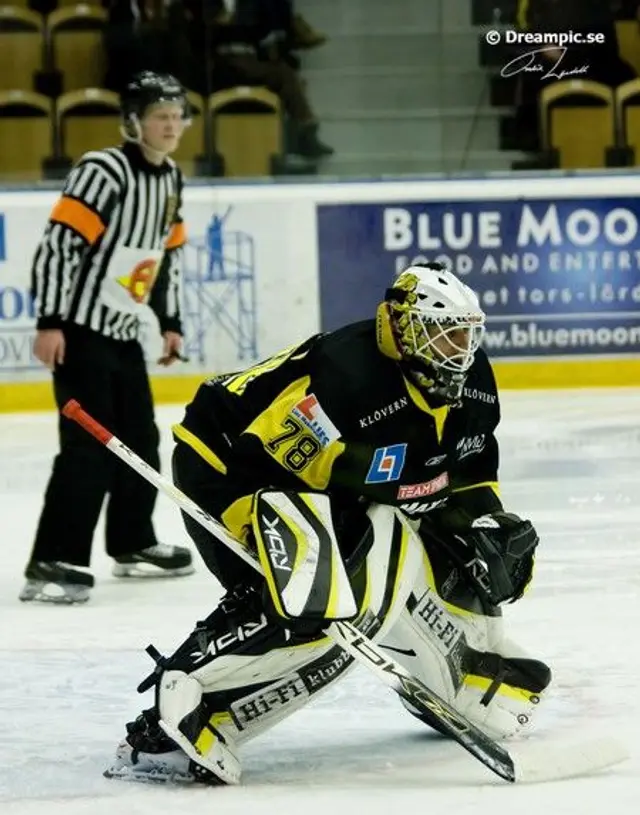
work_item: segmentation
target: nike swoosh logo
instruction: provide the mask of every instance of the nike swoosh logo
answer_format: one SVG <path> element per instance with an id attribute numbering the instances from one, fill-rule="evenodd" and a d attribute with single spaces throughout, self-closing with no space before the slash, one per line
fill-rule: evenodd
<path id="1" fill-rule="evenodd" d="M 403 649 L 381 644 L 381 647 L 387 650 L 396 652 L 402 655 L 413 657 L 417 656 L 416 652 L 411 649 Z"/>

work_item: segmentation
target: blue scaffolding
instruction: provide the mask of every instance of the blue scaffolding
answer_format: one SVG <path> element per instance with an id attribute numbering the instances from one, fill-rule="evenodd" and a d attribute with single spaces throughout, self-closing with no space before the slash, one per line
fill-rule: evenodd
<path id="1" fill-rule="evenodd" d="M 205 236 L 190 239 L 185 248 L 183 265 L 184 283 L 185 353 L 202 364 L 212 364 L 207 358 L 207 335 L 218 327 L 235 343 L 238 360 L 251 363 L 258 359 L 255 272 L 255 247 L 253 237 L 244 232 L 226 229 L 225 225 L 231 210 L 230 206 L 223 215 L 214 214 L 209 223 Z"/>

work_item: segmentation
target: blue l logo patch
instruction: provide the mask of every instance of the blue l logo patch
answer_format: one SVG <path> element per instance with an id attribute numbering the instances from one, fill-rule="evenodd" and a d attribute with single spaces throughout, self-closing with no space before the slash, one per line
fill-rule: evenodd
<path id="1" fill-rule="evenodd" d="M 364 482 L 370 484 L 391 482 L 399 480 L 404 466 L 407 444 L 397 444 L 386 447 L 376 449 L 366 478 Z"/>

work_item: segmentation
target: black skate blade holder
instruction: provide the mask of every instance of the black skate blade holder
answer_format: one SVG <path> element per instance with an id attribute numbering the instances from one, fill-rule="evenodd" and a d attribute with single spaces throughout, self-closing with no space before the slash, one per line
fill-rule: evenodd
<path id="1" fill-rule="evenodd" d="M 167 660 L 151 643 L 145 650 L 157 665 L 154 669 L 137 687 L 137 692 L 141 694 L 156 686 L 162 674 L 166 668 Z"/>

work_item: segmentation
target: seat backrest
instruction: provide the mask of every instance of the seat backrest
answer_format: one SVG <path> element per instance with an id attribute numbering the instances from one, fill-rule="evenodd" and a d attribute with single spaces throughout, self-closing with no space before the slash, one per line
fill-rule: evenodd
<path id="1" fill-rule="evenodd" d="M 52 155 L 52 103 L 49 98 L 29 91 L 0 92 L 0 179 L 5 180 L 39 180 L 43 178 L 42 161 Z"/>
<path id="2" fill-rule="evenodd" d="M 69 92 L 60 96 L 57 101 L 57 123 L 60 154 L 76 162 L 86 151 L 102 149 L 107 146 L 119 143 L 122 139 L 119 132 L 120 118 L 119 98 L 116 93 L 98 88 L 88 88 Z"/>
<path id="3" fill-rule="evenodd" d="M 89 87 L 101 87 L 104 81 L 106 67 L 103 44 L 103 32 L 108 19 L 107 11 L 99 7 L 82 4 L 66 8 L 59 8 L 48 15 L 46 25 L 48 49 L 48 62 L 51 68 L 59 71 L 62 77 L 62 88 L 64 92 Z"/>
<path id="4" fill-rule="evenodd" d="M 225 169 L 224 175 L 228 177 L 258 177 L 271 175 L 272 157 L 281 154 L 283 142 L 280 99 L 266 88 L 239 86 L 214 93 L 208 99 L 208 110 L 213 122 L 213 142 L 215 151 L 223 158 Z"/>
<path id="5" fill-rule="evenodd" d="M 637 20 L 620 20 L 615 23 L 620 55 L 622 58 L 635 69 L 636 73 L 640 75 L 640 22 Z"/>
<path id="6" fill-rule="evenodd" d="M 203 98 L 196 93 L 188 91 L 187 94 L 191 111 L 191 125 L 185 129 L 179 147 L 171 157 L 178 163 L 184 175 L 188 177 L 195 175 L 196 162 L 197 158 L 204 155 L 206 151 L 205 140 L 205 120 L 204 111 L 205 103 Z"/>
<path id="7" fill-rule="evenodd" d="M 625 83 L 617 87 L 615 91 L 615 100 L 616 118 L 621 146 L 630 147 L 634 152 L 634 166 L 640 165 L 640 78 Z"/>
<path id="8" fill-rule="evenodd" d="M 561 167 L 567 169 L 583 169 L 605 167 L 606 149 L 615 145 L 615 116 L 613 90 L 607 86 L 586 80 L 569 80 L 554 83 L 545 87 L 540 94 L 542 142 L 546 149 L 556 149 L 559 153 Z"/>
<path id="9" fill-rule="evenodd" d="M 43 67 L 44 38 L 42 16 L 29 9 L 8 6 L 0 6 L 0 90 L 18 89 L 31 91 L 34 87 L 34 73 Z"/>

